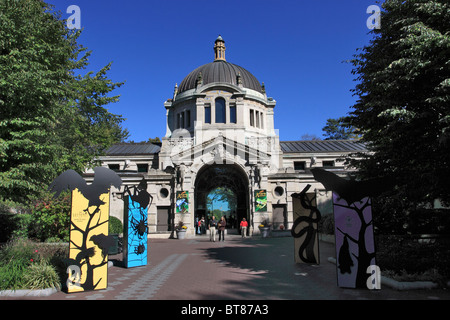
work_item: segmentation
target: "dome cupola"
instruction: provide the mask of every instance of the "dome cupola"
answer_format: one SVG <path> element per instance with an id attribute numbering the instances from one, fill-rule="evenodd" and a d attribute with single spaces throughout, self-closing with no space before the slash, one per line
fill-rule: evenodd
<path id="1" fill-rule="evenodd" d="M 214 61 L 199 67 L 194 70 L 187 75 L 180 84 L 178 88 L 178 94 L 196 88 L 199 84 L 204 85 L 212 83 L 225 83 L 234 85 L 245 88 L 254 90 L 260 93 L 263 93 L 263 89 L 260 83 L 255 76 L 244 68 L 226 61 L 225 56 L 225 42 L 220 35 L 215 41 L 214 48 Z"/>

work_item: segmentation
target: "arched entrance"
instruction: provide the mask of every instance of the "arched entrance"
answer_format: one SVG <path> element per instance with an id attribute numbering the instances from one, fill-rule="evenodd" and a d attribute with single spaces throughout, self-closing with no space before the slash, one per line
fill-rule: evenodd
<path id="1" fill-rule="evenodd" d="M 220 187 L 229 189 L 235 196 L 235 212 L 231 212 L 227 215 L 232 218 L 230 222 L 235 222 L 234 226 L 236 229 L 243 217 L 249 220 L 249 183 L 247 175 L 243 169 L 237 165 L 229 164 L 215 164 L 213 165 L 206 165 L 200 169 L 196 177 L 195 184 L 195 197 L 194 201 L 195 205 L 195 214 L 194 221 L 197 221 L 203 217 L 207 220 L 211 214 L 208 210 L 207 198 L 210 192 Z M 228 227 L 232 228 L 231 223 L 228 223 Z"/>

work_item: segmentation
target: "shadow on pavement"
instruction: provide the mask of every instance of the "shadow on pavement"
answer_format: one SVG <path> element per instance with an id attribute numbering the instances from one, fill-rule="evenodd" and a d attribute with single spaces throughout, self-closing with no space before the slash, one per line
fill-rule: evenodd
<path id="1" fill-rule="evenodd" d="M 329 247 L 321 255 L 321 265 L 298 264 L 294 263 L 294 242 L 292 238 L 272 238 L 260 239 L 242 240 L 233 244 L 205 249 L 208 258 L 213 259 L 218 263 L 234 269 L 234 272 L 246 273 L 249 281 L 236 281 L 232 279 L 226 280 L 236 295 L 244 299 L 335 299 L 342 295 L 336 285 L 335 267 L 326 261 L 330 253 Z M 219 293 L 216 298 L 223 299 L 223 293 Z M 209 295 L 207 299 L 216 299 Z M 344 298 L 349 296 L 344 293 Z"/>

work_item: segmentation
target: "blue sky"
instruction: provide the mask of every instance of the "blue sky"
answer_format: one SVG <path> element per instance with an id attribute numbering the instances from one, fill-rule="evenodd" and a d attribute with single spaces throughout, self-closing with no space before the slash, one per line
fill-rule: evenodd
<path id="1" fill-rule="evenodd" d="M 80 0 L 49 0 L 62 15 L 65 20 L 72 14 L 66 13 L 67 6 L 76 5 L 81 8 L 81 26 L 83 30 L 79 43 L 93 51 L 88 71 L 97 71 L 110 62 L 114 62 L 108 77 L 117 82 L 127 82 L 114 92 L 121 95 L 120 102 L 108 106 L 110 112 L 123 115 L 126 120 L 123 125 L 131 134 L 129 139 L 137 142 L 164 135 L 166 126 L 164 101 L 172 97 L 175 82 L 179 84 L 188 73 L 199 66 L 214 61 L 213 42 L 219 34 L 225 39 L 227 50 L 226 55 L 227 61 L 242 66 L 254 74 L 259 81 L 265 83 L 267 94 L 278 102 L 275 108 L 275 128 L 279 130 L 280 140 L 299 140 L 303 134 L 313 134 L 322 138 L 322 129 L 328 118 L 336 118 L 346 115 L 356 100 L 350 91 L 355 86 L 354 77 L 351 73 L 352 66 L 342 61 L 352 58 L 357 49 L 367 45 L 372 37 L 365 23 L 370 15 L 366 13 L 367 6 L 376 4 L 376 0 L 288 0 L 175 0 L 171 1 L 133 0 L 128 1 Z"/>

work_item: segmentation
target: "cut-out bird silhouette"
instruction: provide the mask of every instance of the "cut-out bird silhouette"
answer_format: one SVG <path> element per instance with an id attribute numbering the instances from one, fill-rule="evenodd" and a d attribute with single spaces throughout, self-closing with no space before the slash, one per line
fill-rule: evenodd
<path id="1" fill-rule="evenodd" d="M 144 178 L 143 178 L 137 187 L 133 187 L 134 191 L 133 193 L 131 190 L 132 189 L 127 186 L 125 187 L 125 191 L 129 194 L 133 202 L 138 203 L 140 207 L 140 208 L 144 209 L 148 207 L 151 203 L 153 199 L 153 198 L 147 191 L 147 183 Z"/>
<path id="2" fill-rule="evenodd" d="M 90 238 L 91 241 L 101 249 L 101 253 L 103 258 L 107 256 L 110 247 L 114 246 L 116 242 L 115 241 L 113 237 L 109 235 L 107 236 L 103 234 L 99 234 L 95 235 L 92 235 Z"/>
<path id="3" fill-rule="evenodd" d="M 122 184 L 121 178 L 111 169 L 103 167 L 95 167 L 94 170 L 95 173 L 93 182 L 91 184 L 87 184 L 85 180 L 75 171 L 70 169 L 59 175 L 52 183 L 49 187 L 49 191 L 56 192 L 54 196 L 57 197 L 63 191 L 68 189 L 72 191 L 77 188 L 89 202 L 89 206 L 99 206 L 105 203 L 100 198 L 100 196 L 108 191 L 111 185 L 119 188 Z"/>
<path id="4" fill-rule="evenodd" d="M 319 168 L 310 169 L 317 181 L 322 183 L 325 189 L 334 191 L 338 194 L 340 198 L 345 200 L 349 205 L 366 197 L 370 197 L 379 195 L 390 187 L 391 181 L 387 179 L 373 179 L 361 181 L 349 180 L 342 178 L 331 172 Z"/>

